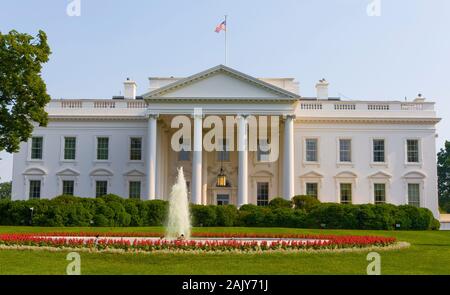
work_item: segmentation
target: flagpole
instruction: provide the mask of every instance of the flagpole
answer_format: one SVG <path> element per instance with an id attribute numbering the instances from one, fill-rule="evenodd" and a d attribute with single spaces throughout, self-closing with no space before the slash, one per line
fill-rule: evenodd
<path id="1" fill-rule="evenodd" d="M 225 15 L 225 38 L 224 36 L 225 40 L 225 66 L 227 66 L 227 34 L 228 28 L 227 19 L 227 15 Z"/>

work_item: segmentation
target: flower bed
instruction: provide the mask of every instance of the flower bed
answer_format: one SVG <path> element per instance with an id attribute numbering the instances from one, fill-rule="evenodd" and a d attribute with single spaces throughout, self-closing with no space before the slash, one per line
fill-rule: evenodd
<path id="1" fill-rule="evenodd" d="M 90 233 L 52 233 L 0 234 L 0 246 L 12 246 L 66 248 L 81 248 L 101 251 L 106 250 L 120 250 L 126 252 L 182 251 L 221 252 L 239 251 L 244 252 L 275 250 L 298 250 L 345 249 L 377 247 L 383 247 L 392 245 L 396 242 L 396 238 L 375 236 L 348 236 L 326 235 L 280 234 L 245 234 L 199 233 L 192 234 L 195 239 L 187 240 L 167 240 L 160 238 L 161 233 Z M 136 237 L 134 240 L 129 237 Z"/>

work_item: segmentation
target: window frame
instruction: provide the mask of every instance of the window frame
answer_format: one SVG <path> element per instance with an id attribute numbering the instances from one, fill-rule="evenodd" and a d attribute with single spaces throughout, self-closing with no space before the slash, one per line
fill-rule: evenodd
<path id="1" fill-rule="evenodd" d="M 256 205 L 264 207 L 264 206 L 268 206 L 270 199 L 270 183 L 266 181 L 259 181 L 257 182 L 256 183 Z M 267 187 L 267 193 L 266 191 L 267 197 L 266 195 L 267 200 L 260 200 L 260 185 L 266 185 Z M 264 205 L 259 203 L 263 203 L 264 201 Z"/>
<path id="2" fill-rule="evenodd" d="M 423 187 L 422 183 L 413 181 L 408 181 L 407 183 L 406 190 L 407 200 L 406 204 L 412 206 L 416 206 L 414 207 L 421 208 L 422 206 L 422 187 Z M 412 185 L 417 186 L 418 190 L 417 189 L 418 195 L 418 199 L 417 204 L 419 206 L 412 205 L 410 199 L 410 189 L 409 191 L 410 185 Z"/>
<path id="3" fill-rule="evenodd" d="M 305 191 L 304 189 L 305 195 L 308 195 L 314 197 L 318 200 L 319 200 L 319 186 L 320 188 L 319 182 L 310 181 L 306 181 L 305 184 Z M 316 196 L 310 195 L 308 193 L 308 185 L 309 185 L 312 184 L 316 186 Z"/>
<path id="4" fill-rule="evenodd" d="M 95 136 L 95 154 L 94 152 L 95 157 L 95 161 L 98 162 L 109 162 L 110 158 L 110 151 L 111 143 L 110 136 L 106 135 L 98 135 L 100 136 Z M 99 159 L 98 154 L 98 149 L 99 139 L 101 138 L 107 138 L 108 140 L 108 146 L 107 155 L 107 159 Z"/>
<path id="5" fill-rule="evenodd" d="M 144 141 L 142 136 L 137 135 L 135 136 L 129 136 L 129 138 L 128 143 L 129 141 L 128 150 L 128 161 L 133 162 L 141 162 L 143 161 Z M 133 151 L 132 143 L 134 139 L 138 139 L 140 140 L 139 159 L 132 159 L 132 155 Z"/>
<path id="6" fill-rule="evenodd" d="M 78 158 L 77 156 L 78 146 L 78 137 L 75 135 L 62 135 L 61 138 L 61 157 L 60 157 L 62 162 L 76 162 Z M 66 138 L 74 138 L 75 140 L 74 155 L 74 159 L 66 159 Z"/>
<path id="7" fill-rule="evenodd" d="M 96 198 L 106 195 L 110 192 L 108 192 L 109 181 L 107 180 L 103 180 L 97 179 L 99 180 L 95 180 L 95 196 L 94 194 L 95 198 Z M 105 194 L 99 195 L 98 196 L 98 191 L 97 187 L 98 183 L 101 183 L 99 182 L 106 183 L 105 190 L 106 188 L 106 190 Z"/>
<path id="8" fill-rule="evenodd" d="M 374 165 L 386 165 L 388 161 L 387 158 L 388 153 L 387 152 L 387 141 L 385 138 L 379 137 L 375 137 L 371 138 L 371 164 Z M 375 141 L 383 141 L 383 160 L 385 161 L 375 161 Z"/>
<path id="9" fill-rule="evenodd" d="M 337 163 L 340 165 L 353 165 L 353 139 L 350 137 L 338 137 L 337 140 Z M 350 141 L 350 161 L 341 161 L 341 140 L 345 140 Z"/>
<path id="10" fill-rule="evenodd" d="M 304 163 L 309 164 L 316 164 L 320 162 L 319 157 L 319 138 L 317 137 L 305 137 L 303 141 L 303 159 Z M 315 159 L 314 161 L 308 160 L 308 142 L 309 140 L 313 140 L 316 142 Z"/>
<path id="11" fill-rule="evenodd" d="M 352 182 L 349 182 L 343 181 L 339 183 L 339 203 L 342 204 L 353 204 L 353 195 L 354 187 Z M 342 185 L 349 185 L 350 187 L 350 200 L 345 202 L 342 201 Z"/>
<path id="12" fill-rule="evenodd" d="M 409 138 L 405 138 L 404 143 L 405 161 L 405 165 L 413 166 L 416 165 L 421 165 L 423 157 L 422 156 L 422 142 L 421 138 L 413 137 L 407 137 Z M 417 141 L 417 146 L 418 150 L 417 153 L 417 157 L 418 161 L 416 162 L 410 162 L 408 156 L 408 141 L 409 141 L 412 140 Z"/>
<path id="13" fill-rule="evenodd" d="M 70 195 L 74 196 L 75 194 L 75 180 L 67 179 L 62 179 L 61 182 L 61 194 L 64 195 Z M 64 192 L 65 188 L 64 184 L 67 182 L 72 182 L 72 194 L 68 194 Z"/>
<path id="14" fill-rule="evenodd" d="M 137 199 L 141 200 L 142 198 L 142 181 L 138 180 L 129 180 L 128 183 L 128 198 L 133 199 Z M 138 185 L 139 189 L 139 193 L 138 196 L 132 196 L 132 192 L 133 188 L 132 184 L 134 185 L 136 184 L 140 184 Z"/>
<path id="15" fill-rule="evenodd" d="M 28 155 L 27 157 L 29 162 L 40 162 L 44 161 L 44 153 L 45 137 L 42 135 L 34 135 L 29 139 L 28 144 Z M 33 139 L 35 138 L 41 138 L 41 157 L 39 158 L 34 158 L 32 157 L 33 149 Z"/>
<path id="16" fill-rule="evenodd" d="M 374 181 L 372 188 L 373 186 L 372 192 L 373 190 L 373 204 L 377 205 L 378 204 L 386 204 L 388 199 L 387 195 L 388 193 L 388 186 L 386 182 L 382 182 L 379 181 L 375 182 Z M 382 202 L 377 202 L 376 198 L 377 196 L 376 191 L 377 193 L 376 187 L 379 185 L 383 185 L 384 187 L 384 201 Z"/>
<path id="17" fill-rule="evenodd" d="M 42 198 L 42 184 L 43 184 L 42 180 L 38 179 L 29 179 L 28 182 L 28 200 L 34 200 L 38 199 L 38 200 Z M 32 197 L 32 183 L 39 183 L 39 190 L 38 192 L 39 196 L 37 197 Z M 34 195 L 34 192 L 33 193 Z"/>

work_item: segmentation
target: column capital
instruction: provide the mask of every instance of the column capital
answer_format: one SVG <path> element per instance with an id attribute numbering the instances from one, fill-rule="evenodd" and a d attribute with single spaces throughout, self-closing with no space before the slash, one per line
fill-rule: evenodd
<path id="1" fill-rule="evenodd" d="M 191 116 L 194 119 L 202 119 L 204 117 L 203 110 L 202 108 L 194 108 L 194 110 Z"/>
<path id="2" fill-rule="evenodd" d="M 158 119 L 159 117 L 159 113 L 152 112 L 148 112 L 147 114 L 147 118 L 152 119 Z"/>
<path id="3" fill-rule="evenodd" d="M 294 120 L 295 120 L 297 116 L 294 114 L 285 114 L 281 117 L 285 120 L 289 120 L 287 119 Z"/>
<path id="4" fill-rule="evenodd" d="M 237 116 L 235 117 L 246 119 L 251 115 L 247 114 L 237 114 Z"/>

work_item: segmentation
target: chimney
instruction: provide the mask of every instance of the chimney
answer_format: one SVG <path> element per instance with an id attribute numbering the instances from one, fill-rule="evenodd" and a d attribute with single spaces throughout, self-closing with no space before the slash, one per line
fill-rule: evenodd
<path id="1" fill-rule="evenodd" d="M 137 87 L 136 83 L 128 78 L 127 79 L 124 83 L 124 98 L 127 99 L 136 99 L 136 87 Z"/>
<path id="2" fill-rule="evenodd" d="M 425 99 L 421 93 L 420 92 L 414 100 L 414 102 L 419 103 L 421 103 L 425 101 Z"/>
<path id="3" fill-rule="evenodd" d="M 316 85 L 317 97 L 317 99 L 328 99 L 328 86 L 329 84 L 324 78 L 320 80 L 319 81 Z"/>

